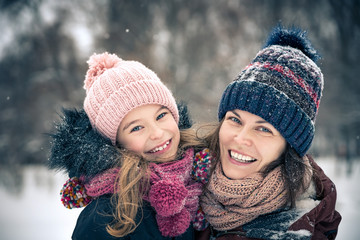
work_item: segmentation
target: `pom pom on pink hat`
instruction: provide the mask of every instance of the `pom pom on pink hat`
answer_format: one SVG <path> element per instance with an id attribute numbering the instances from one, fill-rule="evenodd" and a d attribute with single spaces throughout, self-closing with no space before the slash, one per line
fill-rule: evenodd
<path id="1" fill-rule="evenodd" d="M 150 104 L 158 104 L 168 108 L 177 122 L 179 121 L 179 115 L 175 99 L 169 89 L 165 86 L 154 72 L 139 62 L 135 61 L 126 61 L 113 54 L 105 53 L 92 55 L 88 61 L 89 66 L 84 83 L 84 88 L 86 91 L 86 96 L 84 102 L 84 109 L 88 116 L 93 127 L 104 136 L 110 139 L 114 146 L 116 143 L 116 138 L 118 127 L 125 115 L 133 109 L 140 106 Z"/>

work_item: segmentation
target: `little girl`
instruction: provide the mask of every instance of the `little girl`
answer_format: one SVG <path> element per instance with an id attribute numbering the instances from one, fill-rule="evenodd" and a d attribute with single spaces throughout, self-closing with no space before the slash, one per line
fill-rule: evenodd
<path id="1" fill-rule="evenodd" d="M 155 73 L 137 61 L 125 61 L 113 54 L 104 53 L 90 57 L 84 86 L 86 93 L 83 111 L 65 110 L 65 115 L 52 137 L 53 141 L 49 162 L 50 168 L 67 171 L 70 178 L 62 190 L 62 202 L 68 208 L 86 206 L 79 216 L 72 239 L 174 239 L 193 239 L 193 230 L 190 226 L 198 208 L 198 198 L 202 191 L 201 171 L 192 172 L 192 163 L 198 159 L 209 161 L 207 149 L 194 154 L 201 146 L 196 140 L 192 131 L 188 129 L 191 125 L 186 107 L 180 106 L 180 114 L 174 98 L 169 90 L 160 80 Z M 196 182 L 190 177 L 195 174 L 200 181 Z M 197 227 L 203 222 L 198 221 Z"/>

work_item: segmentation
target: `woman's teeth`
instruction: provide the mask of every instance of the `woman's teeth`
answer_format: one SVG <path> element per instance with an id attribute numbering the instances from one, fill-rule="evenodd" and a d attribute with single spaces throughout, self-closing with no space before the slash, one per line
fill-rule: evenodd
<path id="1" fill-rule="evenodd" d="M 167 141 L 164 145 L 156 148 L 150 151 L 152 153 L 154 153 L 160 151 L 164 149 L 169 145 L 170 141 Z"/>
<path id="2" fill-rule="evenodd" d="M 257 160 L 254 158 L 250 158 L 252 157 L 247 156 L 231 151 L 230 153 L 232 158 L 237 161 L 240 162 L 246 163 L 251 162 L 253 162 Z"/>

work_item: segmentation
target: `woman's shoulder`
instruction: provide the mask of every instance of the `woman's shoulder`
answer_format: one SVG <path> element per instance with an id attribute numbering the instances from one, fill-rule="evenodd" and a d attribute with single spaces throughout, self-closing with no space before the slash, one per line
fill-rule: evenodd
<path id="1" fill-rule="evenodd" d="M 292 224 L 290 228 L 294 230 L 301 229 L 305 228 L 312 232 L 313 237 L 317 238 L 326 236 L 329 239 L 334 239 L 337 233 L 338 227 L 341 220 L 341 216 L 339 212 L 335 210 L 336 202 L 336 189 L 335 185 L 331 180 L 325 173 L 316 163 L 310 156 L 309 159 L 312 166 L 315 171 L 314 186 L 316 193 L 313 199 L 317 202 L 316 206 L 308 207 L 310 209 L 304 213 L 302 217 Z"/>
<path id="2" fill-rule="evenodd" d="M 266 215 L 261 216 L 249 223 L 244 225 L 243 228 L 246 232 L 246 236 L 253 238 L 270 238 L 274 233 L 278 236 L 283 236 L 279 239 L 334 239 L 336 235 L 341 218 L 340 214 L 335 210 L 336 190 L 332 182 L 321 170 L 318 166 L 311 164 L 316 167 L 314 169 L 320 170 L 318 177 L 314 179 L 307 192 L 303 194 L 301 199 L 296 202 L 296 208 L 291 208 L 281 209 Z"/>

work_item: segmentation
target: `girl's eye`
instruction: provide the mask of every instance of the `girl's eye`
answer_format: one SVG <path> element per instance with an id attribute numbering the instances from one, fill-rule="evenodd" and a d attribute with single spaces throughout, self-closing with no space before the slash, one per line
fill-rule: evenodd
<path id="1" fill-rule="evenodd" d="M 144 127 L 139 126 L 135 126 L 137 127 L 132 128 L 130 132 L 135 132 L 140 130 Z"/>
<path id="2" fill-rule="evenodd" d="M 166 117 L 164 116 L 168 113 L 166 112 L 162 112 L 164 113 L 159 114 L 156 119 L 156 120 L 160 120 L 161 118 Z"/>

